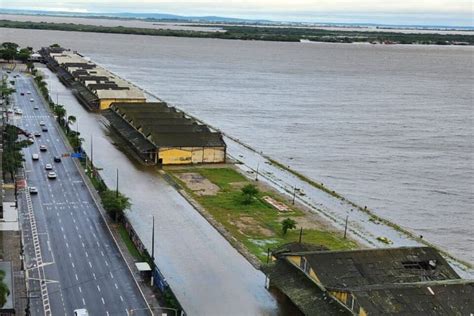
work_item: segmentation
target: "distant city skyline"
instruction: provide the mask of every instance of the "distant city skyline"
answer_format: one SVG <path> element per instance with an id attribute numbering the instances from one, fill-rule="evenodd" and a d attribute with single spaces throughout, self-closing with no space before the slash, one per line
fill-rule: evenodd
<path id="1" fill-rule="evenodd" d="M 174 1 L 144 0 L 139 1 L 115 0 L 64 0 L 60 1 L 48 0 L 39 1 L 25 0 L 15 0 L 17 1 L 2 4 L 1 8 L 8 9 L 63 11 L 81 13 L 116 13 L 120 12 L 141 13 L 164 13 L 191 16 L 219 16 L 252 19 L 266 19 L 278 21 L 337 23 L 365 23 L 411 25 L 474 26 L 473 5 L 470 0 L 429 0 L 423 1 L 401 0 L 394 2 L 379 0 L 290 0 L 236 0 L 231 2 L 223 0 L 178 0 Z"/>

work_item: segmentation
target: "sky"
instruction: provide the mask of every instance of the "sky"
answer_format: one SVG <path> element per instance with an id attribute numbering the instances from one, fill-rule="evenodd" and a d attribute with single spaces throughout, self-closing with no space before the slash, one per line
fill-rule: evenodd
<path id="1" fill-rule="evenodd" d="M 9 9 L 30 9 L 37 10 L 104 13 L 129 12 L 164 13 L 192 16 L 201 16 L 214 15 L 230 17 L 258 19 L 269 19 L 279 21 L 312 22 L 363 23 L 425 25 L 474 26 L 473 5 L 472 0 L 173 0 L 63 0 L 59 1 L 49 0 L 0 0 L 0 8 Z"/>

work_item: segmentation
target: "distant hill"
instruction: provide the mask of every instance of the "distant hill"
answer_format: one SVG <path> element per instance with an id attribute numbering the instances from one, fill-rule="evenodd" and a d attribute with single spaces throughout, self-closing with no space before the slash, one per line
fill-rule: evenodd
<path id="1" fill-rule="evenodd" d="M 98 18 L 106 18 L 139 19 L 159 21 L 170 21 L 193 22 L 216 23 L 220 22 L 223 23 L 232 23 L 253 24 L 260 23 L 264 24 L 273 23 L 277 23 L 269 20 L 247 19 L 213 16 L 185 16 L 161 13 L 126 13 L 128 12 L 120 13 L 85 13 L 61 11 L 26 10 L 8 9 L 0 9 L 0 13 L 5 14 L 28 15 L 59 16 Z"/>

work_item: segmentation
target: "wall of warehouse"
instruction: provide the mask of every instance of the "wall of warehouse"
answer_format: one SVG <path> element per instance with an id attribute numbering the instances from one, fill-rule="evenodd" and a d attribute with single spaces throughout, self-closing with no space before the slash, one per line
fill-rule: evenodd
<path id="1" fill-rule="evenodd" d="M 158 151 L 158 155 L 159 159 L 162 159 L 162 165 L 177 164 L 189 164 L 212 163 L 225 163 L 225 158 L 226 152 L 225 147 L 183 147 L 179 148 L 170 147 L 166 148 L 160 148 Z"/>

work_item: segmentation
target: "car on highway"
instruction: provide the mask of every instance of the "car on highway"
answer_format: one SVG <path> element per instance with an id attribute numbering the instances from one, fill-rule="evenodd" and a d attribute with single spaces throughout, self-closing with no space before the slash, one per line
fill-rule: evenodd
<path id="1" fill-rule="evenodd" d="M 74 316 L 89 316 L 88 310 L 86 309 L 75 309 L 74 312 Z"/>
<path id="2" fill-rule="evenodd" d="M 35 153 L 36 154 L 32 154 L 32 160 L 39 160 L 39 155 Z"/>
<path id="3" fill-rule="evenodd" d="M 30 102 L 34 102 L 34 99 L 32 98 L 30 98 Z"/>
<path id="4" fill-rule="evenodd" d="M 45 126 L 46 125 L 44 121 L 40 121 L 39 125 L 41 126 Z"/>
<path id="5" fill-rule="evenodd" d="M 55 156 L 54 158 L 54 162 L 58 162 L 57 163 L 61 162 L 61 157 L 59 156 Z"/>
<path id="6" fill-rule="evenodd" d="M 35 141 L 36 140 L 32 137 L 30 137 L 28 138 L 29 142 L 34 143 Z"/>
<path id="7" fill-rule="evenodd" d="M 47 151 L 47 149 L 46 145 L 40 145 L 40 151 L 44 151 L 42 152 Z"/>
<path id="8" fill-rule="evenodd" d="M 34 107 L 34 110 L 38 110 L 39 108 L 36 104 Z"/>
<path id="9" fill-rule="evenodd" d="M 23 96 L 24 96 L 24 92 L 21 92 L 20 95 Z"/>
<path id="10" fill-rule="evenodd" d="M 31 92 L 29 91 L 27 91 L 27 94 L 31 94 Z"/>
<path id="11" fill-rule="evenodd" d="M 52 170 L 53 168 L 51 164 L 46 164 L 45 166 L 45 170 Z"/>
<path id="12" fill-rule="evenodd" d="M 57 176 L 56 172 L 52 171 L 49 171 L 47 175 L 48 179 L 56 179 L 57 177 Z"/>
<path id="13" fill-rule="evenodd" d="M 23 113 L 24 112 L 20 109 L 15 109 L 15 113 L 19 115 L 22 115 Z"/>
<path id="14" fill-rule="evenodd" d="M 44 126 L 42 128 L 43 133 L 44 132 L 48 132 L 48 128 Z"/>
<path id="15" fill-rule="evenodd" d="M 41 137 L 41 133 L 39 132 L 35 132 L 34 135 L 36 137 Z"/>
<path id="16" fill-rule="evenodd" d="M 38 189 L 36 187 L 32 186 L 33 187 L 29 187 L 29 193 L 32 194 L 36 194 L 38 193 Z"/>

